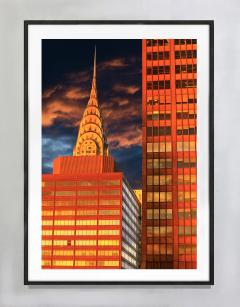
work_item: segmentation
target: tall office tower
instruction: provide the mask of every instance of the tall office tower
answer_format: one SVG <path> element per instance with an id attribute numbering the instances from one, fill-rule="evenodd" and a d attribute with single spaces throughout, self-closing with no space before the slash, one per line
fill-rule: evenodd
<path id="1" fill-rule="evenodd" d="M 107 140 L 103 128 L 102 118 L 98 103 L 96 83 L 96 53 L 94 59 L 94 69 L 91 94 L 80 124 L 77 140 L 73 152 L 73 156 L 57 157 L 53 163 L 53 174 L 43 174 L 42 179 L 42 269 L 62 269 L 66 268 L 73 269 L 105 269 L 138 268 L 140 264 L 140 204 L 135 194 L 122 173 L 116 171 L 114 159 L 109 155 Z"/>
<path id="2" fill-rule="evenodd" d="M 157 269 L 193 269 L 197 267 L 196 256 L 196 210 L 197 206 L 196 201 L 197 151 L 196 153 L 197 111 L 197 43 L 195 39 L 161 39 L 157 40 L 142 40 L 142 88 L 143 158 L 142 162 L 143 176 L 142 233 L 142 268 Z"/>

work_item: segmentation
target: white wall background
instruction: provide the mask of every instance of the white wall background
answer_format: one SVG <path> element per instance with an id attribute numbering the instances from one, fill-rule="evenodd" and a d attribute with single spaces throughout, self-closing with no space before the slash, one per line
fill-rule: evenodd
<path id="1" fill-rule="evenodd" d="M 0 145 L 0 203 L 1 207 L 0 220 L 0 307 L 56 306 L 60 307 L 71 306 L 147 306 L 169 307 L 238 306 L 240 302 L 240 241 L 239 237 L 240 227 L 240 185 L 238 181 L 240 160 L 240 89 L 239 85 L 240 65 L 240 0 L 134 0 L 123 0 L 119 1 L 102 0 L 0 0 Z M 121 19 L 159 20 L 164 19 L 215 19 L 215 25 L 215 283 L 215 287 L 177 286 L 35 286 L 28 287 L 23 285 L 23 23 L 24 19 Z"/>

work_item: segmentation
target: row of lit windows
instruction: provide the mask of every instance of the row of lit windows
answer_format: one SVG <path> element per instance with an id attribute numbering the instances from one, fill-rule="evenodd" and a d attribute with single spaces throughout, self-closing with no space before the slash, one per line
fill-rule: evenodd
<path id="1" fill-rule="evenodd" d="M 154 175 L 155 176 L 147 176 L 147 185 L 171 185 L 172 183 L 172 175 L 162 175 L 158 176 Z"/>
<path id="2" fill-rule="evenodd" d="M 89 245 L 96 246 L 96 245 L 103 246 L 118 246 L 119 244 L 119 240 L 97 240 L 99 241 L 93 240 L 76 240 L 76 245 L 85 246 L 85 245 Z"/>
<path id="3" fill-rule="evenodd" d="M 53 240 L 53 245 L 58 246 L 69 246 L 74 245 L 74 240 Z"/>
<path id="4" fill-rule="evenodd" d="M 51 234 L 58 235 L 84 235 L 97 235 L 97 230 L 75 230 L 77 231 L 71 230 L 54 230 L 54 232 L 51 230 L 43 230 L 42 233 L 42 235 L 53 235 Z M 98 235 L 119 235 L 120 233 L 120 231 L 118 230 L 98 230 Z"/>
<path id="5" fill-rule="evenodd" d="M 52 265 L 55 266 L 73 266 L 73 260 L 56 260 L 52 262 Z M 45 259 L 44 263 L 41 264 L 43 265 L 51 265 L 51 262 L 50 261 L 46 261 Z M 46 262 L 50 262 L 48 263 L 46 264 Z"/>
<path id="6" fill-rule="evenodd" d="M 94 196 L 98 195 L 98 191 L 96 190 L 85 190 L 81 191 L 77 191 L 77 195 L 82 196 Z M 61 191 L 60 194 L 57 190 L 56 192 L 56 196 L 60 196 L 64 196 L 64 192 L 67 192 L 65 191 Z M 75 195 L 74 193 L 73 195 Z M 62 192 L 62 195 L 61 194 Z"/>
<path id="7" fill-rule="evenodd" d="M 170 175 L 163 175 L 157 176 L 159 175 L 152 175 L 154 176 L 149 175 L 148 177 L 147 175 L 147 185 L 171 185 L 172 183 L 172 176 Z M 178 184 L 195 184 L 196 182 L 196 175 L 194 174 L 190 175 L 178 175 Z"/>
<path id="8" fill-rule="evenodd" d="M 71 256 L 75 253 L 74 252 L 73 250 L 54 250 L 53 253 L 53 255 L 58 256 Z M 42 252 L 44 256 L 44 249 Z"/>
<path id="9" fill-rule="evenodd" d="M 157 75 L 166 74 L 170 74 L 170 66 L 154 66 L 152 67 L 147 67 L 147 75 Z M 175 73 L 196 73 L 197 71 L 197 65 L 195 64 L 192 65 L 190 64 L 186 65 L 176 65 L 175 68 Z"/>
<path id="10" fill-rule="evenodd" d="M 147 229 L 147 237 L 156 237 L 170 235 L 172 234 L 172 226 L 157 226 L 151 227 L 153 226 L 148 226 Z"/>
<path id="11" fill-rule="evenodd" d="M 159 81 L 147 82 L 147 90 L 151 90 L 166 89 L 170 89 L 170 80 L 163 80 Z"/>
<path id="12" fill-rule="evenodd" d="M 42 203 L 43 206 L 53 206 L 54 204 L 57 206 L 70 206 L 81 205 L 83 206 L 94 205 L 92 206 L 97 205 L 118 205 L 120 204 L 120 200 L 118 199 L 113 199 L 109 200 L 105 199 L 100 199 L 98 202 L 98 199 L 78 199 L 77 201 L 75 200 L 70 200 L 66 199 L 68 200 L 55 200 L 55 203 L 54 200 L 43 200 Z"/>
<path id="13" fill-rule="evenodd" d="M 178 158 L 178 161 L 191 162 L 196 162 L 196 156 L 189 156 L 191 157 Z"/>
<path id="14" fill-rule="evenodd" d="M 155 255 L 163 255 L 167 254 L 168 255 L 172 255 L 173 253 L 173 247 L 171 243 L 171 245 L 161 244 L 147 244 L 147 254 L 150 255 L 154 254 Z"/>
<path id="15" fill-rule="evenodd" d="M 118 179 L 114 179 L 112 180 L 107 180 L 91 181 L 79 181 L 77 184 L 80 186 L 99 186 L 97 185 L 102 186 L 115 186 L 120 185 L 120 180 Z"/>
<path id="16" fill-rule="evenodd" d="M 177 135 L 196 135 L 197 131 L 197 128 L 195 127 L 193 127 L 191 128 L 177 129 Z"/>
<path id="17" fill-rule="evenodd" d="M 175 59 L 182 59 L 197 58 L 197 51 L 195 50 L 182 50 L 180 51 L 175 51 Z M 166 52 L 147 52 L 147 60 L 154 60 L 152 61 L 161 60 L 169 60 L 169 51 L 164 51 Z"/>
<path id="18" fill-rule="evenodd" d="M 169 44 L 169 40 L 165 39 L 157 39 L 159 40 L 153 39 L 148 39 L 146 42 L 147 47 L 152 46 L 165 46 Z"/>
<path id="19" fill-rule="evenodd" d="M 196 230 L 197 232 L 196 226 L 179 226 L 178 229 L 178 233 L 180 236 L 185 235 L 196 235 Z"/>
<path id="20" fill-rule="evenodd" d="M 181 219 L 185 219 L 196 218 L 197 212 L 196 213 L 196 208 L 189 208 L 181 209 L 182 208 L 178 209 L 178 218 Z"/>
<path id="21" fill-rule="evenodd" d="M 42 230 L 42 235 L 47 236 L 48 235 L 52 235 L 53 233 L 53 231 L 51 230 Z M 67 231 L 66 230 L 67 234 L 72 235 L 70 234 L 74 234 L 74 231 Z"/>
<path id="22" fill-rule="evenodd" d="M 55 215 L 60 216 L 66 216 L 71 215 L 69 216 L 74 215 L 75 215 L 75 211 L 73 210 L 55 210 Z M 42 216 L 53 216 L 54 211 L 52 210 L 46 210 L 46 209 L 42 211 Z"/>
<path id="23" fill-rule="evenodd" d="M 97 215 L 98 210 L 76 210 L 76 215 L 81 216 L 86 216 Z M 62 216 L 75 215 L 75 211 L 73 210 L 55 210 L 55 215 L 60 216 Z M 121 210 L 99 210 L 99 215 L 119 215 L 120 211 Z M 42 213 L 43 216 L 53 216 L 53 210 L 43 210 Z"/>
<path id="24" fill-rule="evenodd" d="M 183 161 L 185 162 L 181 161 L 178 161 L 177 163 L 177 167 L 180 168 L 192 168 L 196 167 L 196 162 L 187 162 Z"/>
<path id="25" fill-rule="evenodd" d="M 92 230 L 92 229 L 90 230 L 76 230 L 76 232 L 73 230 L 54 230 L 54 232 L 51 230 L 43 230 L 42 233 L 43 236 L 47 236 L 51 235 L 62 236 L 79 235 L 86 236 L 93 236 L 97 235 L 97 230 Z M 115 236 L 120 234 L 120 231 L 118 230 L 98 230 L 98 235 L 106 236 L 108 235 Z"/>
<path id="26" fill-rule="evenodd" d="M 81 226 L 90 226 L 97 225 L 97 220 L 76 220 L 76 225 Z"/>
<path id="27" fill-rule="evenodd" d="M 42 260 L 42 266 L 51 266 L 51 261 L 49 260 Z"/>
<path id="28" fill-rule="evenodd" d="M 180 51 L 175 51 L 175 59 L 181 59 L 192 58 L 196 58 L 197 56 L 197 51 L 195 50 L 182 50 Z"/>
<path id="29" fill-rule="evenodd" d="M 42 256 L 51 256 L 52 254 L 52 249 L 48 250 L 42 250 Z M 70 253 L 68 254 L 61 254 L 64 255 L 73 255 L 73 251 L 67 251 L 65 251 Z"/>
<path id="30" fill-rule="evenodd" d="M 99 225 L 120 225 L 120 220 L 99 220 Z"/>
<path id="31" fill-rule="evenodd" d="M 101 235 L 119 235 L 120 234 L 120 230 L 98 230 L 98 234 Z"/>
<path id="32" fill-rule="evenodd" d="M 75 250 L 75 256 L 96 256 L 98 253 L 98 256 L 119 256 L 119 250 L 98 250 L 98 252 L 95 250 L 88 249 L 86 250 Z M 74 254 L 74 250 L 52 250 L 54 251 L 50 250 L 42 250 L 42 255 L 45 256 L 51 256 L 52 254 L 52 252 L 54 256 L 73 256 Z"/>
<path id="33" fill-rule="evenodd" d="M 171 152 L 172 150 L 172 146 L 171 142 L 156 142 L 154 143 L 147 143 L 147 152 Z"/>
<path id="34" fill-rule="evenodd" d="M 165 46 L 169 44 L 169 40 L 165 39 L 157 39 L 159 40 L 153 39 L 148 39 L 146 42 L 147 47 L 154 46 Z M 186 45 L 197 44 L 197 39 L 174 39 L 174 44 L 177 45 Z"/>
<path id="35" fill-rule="evenodd" d="M 147 202 L 167 202 L 172 201 L 172 192 L 147 192 Z"/>
<path id="36" fill-rule="evenodd" d="M 147 168 L 150 169 L 168 168 L 172 168 L 172 159 L 168 158 L 170 159 L 147 159 Z"/>
<path id="37" fill-rule="evenodd" d="M 170 120 L 171 118 L 171 114 L 169 113 L 160 113 L 160 115 L 158 111 L 153 112 L 155 113 L 148 113 L 147 116 L 147 120 L 151 121 L 154 120 Z M 193 119 L 197 118 L 197 114 L 194 113 L 194 111 L 192 111 L 187 112 L 177 112 L 176 114 L 176 118 L 179 119 Z M 161 133 L 164 134 L 164 133 L 165 132 Z"/>
<path id="38" fill-rule="evenodd" d="M 77 195 L 80 196 L 94 196 L 98 195 L 98 191 L 96 190 L 80 190 L 82 191 L 77 191 Z M 113 189 L 111 190 L 99 190 L 99 195 L 120 195 L 120 190 L 118 189 L 113 190 Z M 57 196 L 76 196 L 76 191 L 56 191 L 55 194 Z M 44 196 L 54 196 L 54 191 L 44 191 L 42 192 Z"/>
<path id="39" fill-rule="evenodd" d="M 99 262 L 94 261 L 80 260 L 82 261 L 77 260 L 76 259 L 74 263 L 73 260 L 54 260 L 52 264 L 54 266 L 74 266 L 91 267 L 95 267 L 97 263 L 98 266 L 119 266 L 119 261 L 109 261 L 111 260 L 105 261 L 97 261 Z M 43 266 L 49 266 L 51 265 L 51 261 L 49 260 L 45 260 L 41 262 Z"/>
<path id="40" fill-rule="evenodd" d="M 172 209 L 147 209 L 147 219 L 151 220 L 154 219 L 172 219 Z"/>
<path id="41" fill-rule="evenodd" d="M 97 220 L 59 220 L 54 220 L 54 225 L 59 226 L 57 225 L 65 226 L 76 225 L 74 224 L 79 225 L 88 226 L 97 225 Z M 120 220 L 98 220 L 98 225 L 120 225 Z M 42 225 L 53 225 L 53 220 L 43 220 L 42 223 Z"/>
<path id="42" fill-rule="evenodd" d="M 120 214 L 120 210 L 99 210 L 99 215 L 119 215 Z"/>
<path id="43" fill-rule="evenodd" d="M 168 74 L 170 73 L 170 66 L 154 66 L 152 67 L 147 67 L 147 75 L 153 75 Z"/>
<path id="44" fill-rule="evenodd" d="M 185 151 L 195 151 L 196 149 L 196 142 L 192 141 L 188 142 L 177 142 L 177 150 L 178 152 Z"/>
<path id="45" fill-rule="evenodd" d="M 197 103 L 197 98 L 182 99 L 180 98 L 178 99 L 177 99 L 176 103 L 179 104 L 184 104 L 189 103 L 187 104 Z"/>
<path id="46" fill-rule="evenodd" d="M 118 246 L 119 244 L 119 240 L 98 240 L 98 245 L 101 246 Z"/>
<path id="47" fill-rule="evenodd" d="M 148 113 L 147 116 L 147 120 L 170 120 L 171 118 L 171 113 L 160 113 L 157 111 L 156 111 L 152 113 Z"/>
<path id="48" fill-rule="evenodd" d="M 75 255 L 78 256 L 96 256 L 96 250 L 92 250 L 88 249 L 90 250 L 75 250 Z"/>
<path id="49" fill-rule="evenodd" d="M 53 216 L 53 210 L 49 210 L 47 211 L 42 211 L 42 216 Z"/>
<path id="50" fill-rule="evenodd" d="M 171 135 L 171 127 L 169 126 L 164 126 L 160 127 L 147 127 L 147 136 L 152 136 L 167 135 Z"/>
<path id="51" fill-rule="evenodd" d="M 116 205 L 120 205 L 120 200 L 118 199 L 107 199 L 109 200 L 105 199 L 100 199 L 99 202 L 100 205 L 105 205 L 103 206 L 107 205 L 111 205 L 109 206 Z"/>
<path id="52" fill-rule="evenodd" d="M 157 97 L 153 96 L 155 97 L 147 97 L 147 105 L 152 105 L 167 104 L 171 104 L 171 97 L 169 96 L 161 96 Z M 177 95 L 176 99 L 176 103 L 179 104 L 184 104 L 189 103 L 189 104 L 193 103 L 197 103 L 197 99 L 196 98 L 192 98 L 178 97 L 180 95 Z"/>
<path id="53" fill-rule="evenodd" d="M 178 73 L 196 73 L 197 71 L 197 65 L 195 64 L 192 65 L 190 64 L 186 65 L 176 65 L 175 68 L 175 72 Z"/>
<path id="54" fill-rule="evenodd" d="M 149 96 L 147 98 L 147 105 L 152 105 L 167 104 L 171 104 L 171 96 L 167 95 L 161 95 L 159 96 L 153 96 L 155 97 Z"/>
<path id="55" fill-rule="evenodd" d="M 195 201 L 197 196 L 196 191 L 178 191 L 178 201 L 182 202 L 184 201 L 188 201 L 192 200 Z"/>
<path id="56" fill-rule="evenodd" d="M 45 226 L 49 226 L 53 225 L 53 220 L 42 220 L 42 225 Z"/>
<path id="57" fill-rule="evenodd" d="M 119 261 L 114 260 L 116 261 L 106 260 L 104 261 L 100 261 L 96 262 L 98 263 L 98 266 L 107 266 L 105 267 L 110 266 L 119 266 Z"/>
<path id="58" fill-rule="evenodd" d="M 97 235 L 97 231 L 95 230 L 76 230 L 75 234 L 78 235 Z M 68 235 L 68 234 L 69 230 L 54 230 L 54 235 Z M 70 231 L 71 232 L 73 233 L 69 233 L 69 235 L 74 235 L 74 230 Z"/>
<path id="59" fill-rule="evenodd" d="M 189 109 L 189 112 L 177 112 L 176 114 L 176 118 L 179 119 L 195 119 L 197 116 L 198 115 L 194 113 L 194 112 L 193 110 L 191 114 L 191 112 Z"/>
<path id="60" fill-rule="evenodd" d="M 186 80 L 176 80 L 176 88 L 189 88 L 196 87 L 197 85 L 197 80 L 195 79 L 190 79 Z"/>
<path id="61" fill-rule="evenodd" d="M 119 256 L 119 250 L 99 250 L 98 252 L 98 256 Z"/>
<path id="62" fill-rule="evenodd" d="M 147 52 L 147 60 L 162 60 L 167 59 L 168 61 L 169 57 L 169 51 L 166 51 L 162 52 Z"/>
<path id="63" fill-rule="evenodd" d="M 197 179 L 197 176 L 194 174 L 188 175 L 184 174 L 186 175 L 178 175 L 178 184 L 195 184 Z"/>
<path id="64" fill-rule="evenodd" d="M 192 254 L 196 254 L 196 245 L 192 245 L 190 244 L 184 245 L 180 244 L 179 247 L 178 253 L 181 255 L 185 254 L 188 255 Z"/>
<path id="65" fill-rule="evenodd" d="M 73 246 L 75 242 L 76 247 L 77 246 L 97 246 L 95 245 L 104 246 L 118 246 L 119 244 L 119 240 L 97 240 L 99 241 L 93 240 L 53 240 L 42 240 L 42 246 L 48 246 L 54 244 L 52 245 L 59 246 Z M 98 241 L 98 245 L 97 243 Z"/>
<path id="66" fill-rule="evenodd" d="M 193 44 L 197 44 L 197 39 L 174 39 L 175 46 L 176 45 L 183 45 L 188 44 L 186 45 Z"/>
<path id="67" fill-rule="evenodd" d="M 147 247 L 147 254 L 150 255 L 166 255 L 164 254 L 170 255 L 173 253 L 173 249 L 172 245 L 158 244 L 148 244 Z M 196 254 L 196 245 L 192 245 L 188 244 L 190 245 L 179 245 L 178 250 L 179 255 L 183 255 L 185 254 L 187 255 Z"/>
<path id="68" fill-rule="evenodd" d="M 57 187 L 60 186 L 60 187 L 65 186 L 99 186 L 115 186 L 120 185 L 120 180 L 110 180 L 92 181 L 86 181 L 82 180 L 84 181 L 76 181 L 78 182 L 72 181 L 43 181 L 42 183 L 42 187 L 51 187 L 55 185 L 55 182 Z"/>

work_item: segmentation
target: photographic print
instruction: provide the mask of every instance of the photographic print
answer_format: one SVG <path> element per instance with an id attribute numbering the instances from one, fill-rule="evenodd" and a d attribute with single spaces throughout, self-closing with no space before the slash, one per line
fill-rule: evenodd
<path id="1" fill-rule="evenodd" d="M 213 62 L 212 22 L 143 22 L 139 24 L 128 22 L 97 23 L 83 22 L 44 22 L 30 21 L 25 23 L 25 121 L 25 175 L 28 183 L 25 188 L 25 283 L 114 283 L 213 284 L 213 175 L 212 170 L 213 164 L 213 90 L 209 84 L 213 79 Z"/>

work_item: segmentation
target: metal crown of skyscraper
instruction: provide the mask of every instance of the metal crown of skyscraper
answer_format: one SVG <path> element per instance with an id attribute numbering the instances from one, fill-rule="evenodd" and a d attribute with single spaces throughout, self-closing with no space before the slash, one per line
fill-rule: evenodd
<path id="1" fill-rule="evenodd" d="M 73 156 L 98 156 L 96 155 L 104 156 L 108 156 L 108 146 L 106 137 L 103 128 L 103 122 L 98 102 L 96 80 L 96 48 L 95 46 L 94 61 L 93 74 L 92 85 L 89 100 L 80 123 L 78 135 L 77 139 L 76 144 L 73 151 Z"/>

